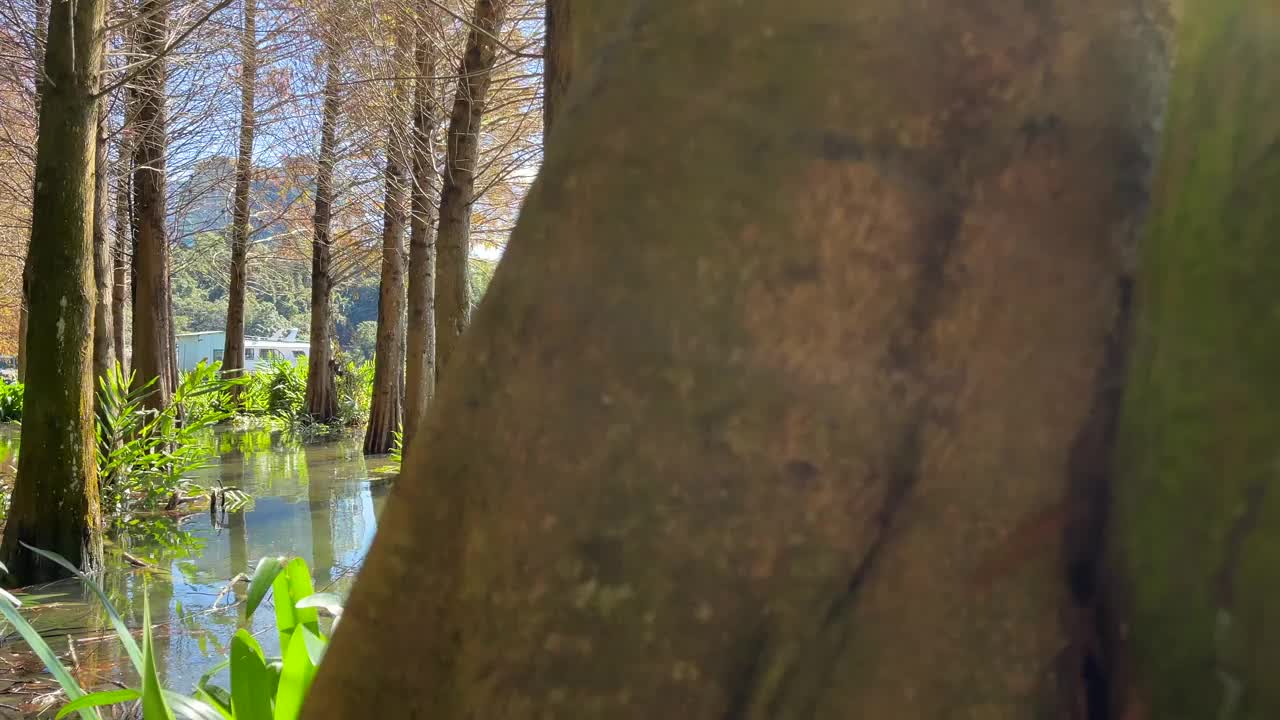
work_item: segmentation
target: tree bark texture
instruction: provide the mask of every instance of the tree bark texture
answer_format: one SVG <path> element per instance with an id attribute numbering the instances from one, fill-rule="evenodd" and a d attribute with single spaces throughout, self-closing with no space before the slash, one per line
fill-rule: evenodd
<path id="1" fill-rule="evenodd" d="M 409 128 L 396 111 L 406 106 L 404 81 L 396 81 L 393 86 L 391 106 L 393 117 L 388 130 L 384 184 L 382 255 L 374 375 L 369 419 L 364 442 L 364 454 L 386 454 L 392 449 L 396 432 L 402 429 L 405 382 L 406 324 L 405 250 L 406 204 L 412 179 L 410 175 Z M 407 44 L 412 42 L 412 36 L 402 32 L 397 45 L 395 67 L 398 75 L 407 64 L 402 59 L 409 54 Z"/>
<path id="2" fill-rule="evenodd" d="M 36 0 L 34 9 L 35 15 L 34 31 L 35 35 L 34 56 L 34 65 L 37 74 L 34 79 L 35 97 L 35 114 L 39 116 L 43 91 L 44 75 L 42 71 L 44 64 L 44 51 L 47 40 L 48 10 L 48 0 Z M 32 273 L 32 261 L 29 248 L 24 261 L 21 286 L 22 298 L 19 308 L 18 349 L 17 360 L 18 380 L 25 381 L 26 362 L 26 338 L 29 316 L 30 288 Z"/>
<path id="3" fill-rule="evenodd" d="M 99 503 L 93 422 L 94 250 L 94 183 L 99 106 L 95 98 L 103 52 L 104 1 L 81 0 L 77 3 L 53 3 L 50 16 L 35 177 L 31 245 L 30 321 L 26 347 L 30 361 L 26 376 L 22 447 L 0 555 L 8 570 L 7 584 L 34 584 L 66 575 L 59 567 L 22 548 L 20 543 L 57 552 L 84 569 L 100 568 L 102 556 L 102 525 Z"/>
<path id="4" fill-rule="evenodd" d="M 439 209 L 440 215 L 436 239 L 437 253 L 436 291 L 437 337 L 436 376 L 443 372 L 469 320 L 470 312 L 469 279 L 468 272 L 470 219 L 485 102 L 497 53 L 495 38 L 500 31 L 510 0 L 477 0 L 471 29 L 468 36 L 450 119 Z"/>
<path id="5" fill-rule="evenodd" d="M 106 102 L 99 102 L 99 124 L 95 134 L 94 212 L 93 221 L 93 271 L 95 287 L 93 337 L 93 366 L 92 375 L 94 383 L 109 372 L 115 363 L 114 327 L 112 311 L 114 269 L 113 264 L 114 237 L 109 228 L 112 221 L 110 205 L 110 168 Z"/>
<path id="6" fill-rule="evenodd" d="M 166 233 L 165 151 L 167 141 L 165 103 L 166 61 L 162 58 L 150 64 L 138 75 L 136 97 L 136 137 L 133 181 L 134 203 L 137 226 L 137 247 L 134 255 L 135 279 L 132 332 L 132 366 L 136 373 L 135 383 L 140 386 L 156 379 L 156 389 L 143 400 L 147 407 L 158 409 L 168 405 L 174 380 L 168 268 L 168 245 Z M 141 17 L 135 30 L 139 54 L 145 59 L 161 56 L 166 47 L 169 4 L 166 0 L 141 0 L 138 11 Z"/>
<path id="7" fill-rule="evenodd" d="M 315 204 L 313 222 L 310 335 L 308 362 L 308 376 L 305 399 L 307 413 L 315 422 L 330 423 L 337 419 L 335 364 L 330 333 L 333 280 L 331 267 L 332 233 L 333 176 L 336 159 L 336 135 L 341 105 L 341 69 L 339 63 L 339 51 L 331 44 L 326 51 L 326 76 L 321 134 L 315 185 Z"/>
<path id="8" fill-rule="evenodd" d="M 1184 4 L 1162 153 L 1136 294 L 1134 346 L 1124 404 L 1112 526 L 1115 572 L 1119 583 L 1117 624 L 1126 627 L 1128 644 L 1116 653 L 1131 667 L 1123 688 L 1131 711 L 1162 719 L 1223 718 L 1258 720 L 1280 716 L 1280 690 L 1273 677 L 1280 650 L 1280 629 L 1271 616 L 1280 579 L 1276 561 L 1280 530 L 1275 481 L 1277 432 L 1280 428 L 1280 382 L 1274 370 L 1280 359 L 1280 328 L 1275 319 L 1280 271 L 1280 210 L 1270 196 L 1280 159 L 1271 149 L 1280 141 L 1280 99 L 1275 95 L 1274 69 L 1280 60 L 1280 19 L 1271 7 L 1250 2 L 1197 0 Z"/>
<path id="9" fill-rule="evenodd" d="M 234 376 L 242 373 L 245 366 L 245 314 L 250 226 L 250 195 L 253 167 L 253 153 L 256 124 L 255 97 L 257 65 L 256 0 L 244 0 L 243 21 L 241 40 L 241 118 L 233 206 L 226 332 L 222 367 L 225 374 Z M 238 401 L 240 386 L 233 386 L 232 391 L 234 400 Z"/>
<path id="10" fill-rule="evenodd" d="M 113 256 L 112 311 L 114 354 L 121 368 L 127 373 L 125 316 L 130 310 L 131 263 L 133 224 L 130 211 L 132 154 L 129 138 L 129 129 L 122 129 L 117 161 L 118 165 L 116 181 L 115 232 Z"/>
<path id="11" fill-rule="evenodd" d="M 433 138 L 436 126 L 435 51 L 428 33 L 419 28 L 415 51 L 414 62 L 417 79 L 414 92 L 410 242 L 408 269 L 405 392 L 403 444 L 405 450 L 411 446 L 410 440 L 423 419 L 434 394 L 436 339 L 434 296 L 435 288 L 435 212 L 433 196 L 438 181 Z M 425 2 L 422 15 L 429 19 L 435 17 L 436 9 Z"/>
<path id="12" fill-rule="evenodd" d="M 1131 237 L 1144 205 L 1167 69 L 1162 0 L 954 1 L 923 12 L 910 2 L 825 0 L 628 0 L 615 39 L 576 66 L 556 134 L 576 141 L 552 144 L 488 296 L 441 389 L 392 500 L 306 708 L 305 717 L 547 718 L 1072 718 L 1094 694 L 1088 611 L 1096 551 L 1083 540 L 1110 448 L 1092 440 L 1111 418 L 1094 401 L 1111 379 Z M 582 3 L 573 20 L 606 11 L 605 3 Z M 1041 531 L 1066 512 L 1069 533 Z"/>

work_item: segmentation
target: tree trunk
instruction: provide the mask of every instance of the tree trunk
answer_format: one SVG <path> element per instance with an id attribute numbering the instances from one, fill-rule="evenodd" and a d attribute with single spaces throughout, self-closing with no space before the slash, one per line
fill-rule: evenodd
<path id="1" fill-rule="evenodd" d="M 448 363 L 469 320 L 470 308 L 468 265 L 470 218 L 485 101 L 497 52 L 495 37 L 500 31 L 510 0 L 477 0 L 462 62 L 447 138 L 446 159 L 443 172 L 437 236 L 436 301 L 437 325 L 436 372 L 438 378 Z"/>
<path id="2" fill-rule="evenodd" d="M 74 3 L 53 3 L 50 17 L 37 153 L 31 239 L 30 330 L 26 347 L 31 363 L 27 369 L 21 454 L 0 554 L 9 571 L 6 582 L 17 585 L 42 582 L 66 575 L 59 567 L 22 548 L 20 543 L 57 552 L 82 569 L 97 569 L 102 563 L 102 533 L 93 425 L 94 247 L 94 183 L 99 102 L 95 99 L 103 53 L 104 1 L 82 0 Z"/>
<path id="3" fill-rule="evenodd" d="M 113 340 L 112 292 L 113 280 L 113 257 L 114 239 L 108 228 L 111 221 L 110 201 L 110 171 L 107 102 L 99 102 L 99 125 L 96 132 L 95 149 L 93 240 L 93 265 L 95 292 L 93 337 L 93 382 L 107 375 L 115 362 L 115 348 Z"/>
<path id="4" fill-rule="evenodd" d="M 34 65 L 36 72 L 33 85 L 35 89 L 35 115 L 39 116 L 43 91 L 44 76 L 41 70 L 44 65 L 44 43 L 47 39 L 48 9 L 48 0 L 36 0 L 34 9 L 35 13 L 35 26 Z M 24 262 L 21 283 L 22 300 L 19 306 L 19 314 L 17 368 L 19 381 L 24 381 L 27 364 L 26 356 L 26 337 L 29 317 L 30 287 L 32 272 L 32 261 L 29 247 Z"/>
<path id="5" fill-rule="evenodd" d="M 122 370 L 127 372 L 125 316 L 129 308 L 130 288 L 130 273 L 133 225 L 130 210 L 131 182 L 131 145 L 128 139 L 129 129 L 121 130 L 121 141 L 119 146 L 115 216 L 115 234 L 113 256 L 112 311 L 114 355 Z"/>
<path id="6" fill-rule="evenodd" d="M 406 361 L 403 445 L 408 449 L 411 438 L 424 417 L 434 392 L 436 337 L 434 298 L 435 286 L 435 253 L 433 192 L 437 181 L 433 137 L 436 125 L 435 70 L 435 51 L 428 34 L 419 29 L 415 52 L 415 70 L 417 77 L 414 95 L 410 246 L 408 277 Z M 435 17 L 435 8 L 424 3 L 423 14 L 427 17 Z"/>
<path id="7" fill-rule="evenodd" d="M 168 265 L 168 244 L 166 234 L 165 157 L 166 135 L 165 92 L 165 59 L 160 59 L 149 64 L 137 79 L 136 106 L 137 141 L 135 147 L 133 186 L 137 231 L 137 247 L 134 255 L 135 279 L 132 332 L 132 367 L 136 371 L 135 386 L 141 386 L 157 378 L 156 391 L 146 397 L 143 404 L 154 409 L 165 408 L 171 396 L 172 366 Z M 166 0 L 142 0 L 139 11 L 142 17 L 136 29 L 138 53 L 145 60 L 161 56 L 166 45 L 169 4 Z"/>
<path id="8" fill-rule="evenodd" d="M 250 194 L 253 166 L 253 152 L 256 117 L 254 105 L 257 67 L 256 50 L 256 0 L 244 0 L 243 28 L 241 42 L 242 50 L 241 89 L 241 116 L 231 237 L 231 255 L 228 292 L 228 303 L 223 364 L 224 374 L 233 376 L 243 373 L 245 345 L 245 305 L 247 274 L 247 258 L 250 229 Z M 232 389 L 233 401 L 238 402 L 240 387 L 235 385 Z"/>
<path id="9" fill-rule="evenodd" d="M 333 198 L 333 177 L 336 158 L 336 136 L 341 97 L 339 51 L 332 43 L 327 49 L 326 76 L 320 146 L 315 184 L 315 198 L 312 270 L 310 340 L 308 363 L 309 367 L 305 400 L 308 414 L 314 422 L 331 423 L 337 419 L 336 381 L 330 332 L 333 280 L 331 268 L 331 254 L 332 244 L 331 221 Z"/>
<path id="10" fill-rule="evenodd" d="M 574 52 L 573 38 L 570 34 L 572 26 L 571 17 L 571 0 L 545 0 L 545 38 L 543 58 L 544 79 L 543 128 L 544 145 L 553 125 L 555 113 L 560 109 L 569 84 Z"/>
<path id="11" fill-rule="evenodd" d="M 410 183 L 405 123 L 394 117 L 388 131 L 386 158 L 382 258 L 374 375 L 369 419 L 364 444 L 364 454 L 384 454 L 391 451 L 394 441 L 394 433 L 402 429 L 406 352 L 404 231 L 406 223 L 406 200 Z M 404 83 L 398 80 L 394 85 L 390 106 L 393 113 L 404 107 Z M 398 43 L 397 55 L 405 54 L 407 40 L 403 35 Z M 405 63 L 396 61 L 396 73 L 400 74 Z"/>
<path id="12" fill-rule="evenodd" d="M 1088 524 L 1110 448 L 1089 441 L 1110 419 L 1094 398 L 1110 388 L 1128 238 L 1141 214 L 1165 79 L 1164 0 L 957 0 L 922 11 L 910 2 L 830 0 L 630 0 L 621 32 L 603 49 L 575 62 L 575 89 L 590 60 L 590 96 L 556 117 L 557 132 L 575 142 L 553 143 L 489 293 L 418 438 L 309 700 L 305 717 L 576 718 L 1069 718 L 1103 688 L 1087 622 L 1095 549 L 1077 539 Z M 606 3 L 580 3 L 574 16 L 610 11 Z M 1065 515 L 1069 532 L 1044 531 Z"/>
<path id="13" fill-rule="evenodd" d="M 1280 690 L 1273 678 L 1280 641 L 1280 628 L 1270 619 L 1277 585 L 1275 545 L 1280 539 L 1280 520 L 1275 513 L 1276 436 L 1280 429 L 1280 384 L 1274 371 L 1280 359 L 1280 326 L 1275 322 L 1280 271 L 1280 216 L 1270 195 L 1280 158 L 1269 150 L 1280 140 L 1280 102 L 1275 95 L 1274 68 L 1280 57 L 1280 27 L 1272 7 L 1236 0 L 1197 0 L 1184 4 L 1161 162 L 1137 288 L 1134 346 L 1124 404 L 1112 530 L 1117 577 L 1117 623 L 1128 628 L 1129 645 L 1117 651 L 1131 666 L 1124 688 L 1133 704 L 1151 718 L 1270 718 L 1280 716 Z"/>

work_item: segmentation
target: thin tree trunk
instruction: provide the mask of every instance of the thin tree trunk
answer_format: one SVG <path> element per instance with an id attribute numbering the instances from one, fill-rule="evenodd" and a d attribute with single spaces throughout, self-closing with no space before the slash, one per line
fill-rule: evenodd
<path id="1" fill-rule="evenodd" d="M 20 543 L 59 553 L 87 571 L 100 567 L 103 547 L 93 426 L 94 241 L 93 237 L 95 146 L 99 117 L 99 102 L 95 99 L 103 53 L 104 1 L 80 0 L 76 3 L 54 2 L 49 18 L 48 47 L 40 112 L 32 222 L 30 304 L 30 330 L 26 346 L 30 362 L 26 376 L 22 449 L 0 552 L 0 558 L 8 568 L 7 584 L 29 584 L 47 581 L 67 574 L 57 566 L 24 549 Z"/>
<path id="2" fill-rule="evenodd" d="M 44 75 L 42 69 L 44 65 L 44 49 L 47 38 L 48 10 L 48 0 L 35 0 L 35 28 L 34 65 L 36 69 L 36 75 L 34 79 L 35 97 L 35 115 L 39 117 L 43 93 Z M 26 355 L 26 337 L 29 318 L 30 286 L 32 272 L 32 261 L 29 247 L 24 262 L 21 283 L 22 301 L 19 306 L 19 315 L 17 367 L 19 381 L 24 381 L 27 364 Z"/>
<path id="3" fill-rule="evenodd" d="M 442 176 L 439 225 L 436 237 L 437 255 L 436 289 L 437 337 L 436 367 L 437 379 L 443 373 L 469 321 L 470 301 L 468 267 L 470 218 L 485 101 L 497 52 L 495 38 L 500 31 L 510 0 L 477 0 L 473 19 L 459 73 L 459 78 L 447 136 L 446 160 Z"/>
<path id="4" fill-rule="evenodd" d="M 93 224 L 93 269 L 95 288 L 93 339 L 93 382 L 107 375 L 115 362 L 115 350 L 113 339 L 112 295 L 114 239 L 108 227 L 111 221 L 110 202 L 110 167 L 107 125 L 107 102 L 99 102 L 99 125 L 95 135 L 94 211 Z"/>
<path id="5" fill-rule="evenodd" d="M 149 65 L 137 78 L 136 112 L 137 136 L 133 185 L 137 230 L 137 247 L 133 258 L 135 270 L 132 367 L 136 372 L 135 384 L 141 386 L 157 378 L 156 391 L 146 397 L 143 404 L 155 410 L 168 406 L 174 381 L 170 316 L 168 265 L 168 243 L 166 235 L 165 157 L 166 133 L 165 92 L 166 62 L 162 59 Z M 139 11 L 142 18 L 135 29 L 139 54 L 145 59 L 162 55 L 166 46 L 169 4 L 166 0 L 141 0 Z"/>
<path id="6" fill-rule="evenodd" d="M 406 302 L 404 237 L 406 222 L 406 201 L 411 181 L 406 123 L 396 116 L 405 104 L 404 81 L 395 81 L 390 104 L 393 117 L 387 134 L 381 274 L 374 375 L 369 419 L 364 444 L 365 455 L 389 453 L 394 443 L 394 434 L 402 428 L 405 385 Z M 407 45 L 412 42 L 412 35 L 402 32 L 397 44 L 395 68 L 398 75 L 405 67 L 404 59 L 409 55 Z"/>
<path id="7" fill-rule="evenodd" d="M 331 423 L 337 419 L 336 381 L 330 329 L 333 280 L 331 269 L 332 234 L 331 221 L 333 198 L 333 177 L 336 158 L 336 135 L 341 103 L 339 52 L 334 41 L 330 40 L 327 53 L 322 126 L 315 187 L 315 206 L 313 224 L 310 342 L 308 361 L 309 368 L 305 401 L 308 414 L 314 422 Z"/>
<path id="8" fill-rule="evenodd" d="M 115 220 L 115 232 L 113 256 L 112 310 L 114 355 L 122 370 L 127 372 L 125 316 L 129 309 L 130 287 L 130 272 L 133 225 L 130 218 L 131 170 L 131 146 L 127 138 L 129 130 L 125 129 L 122 134 L 117 161 Z"/>
<path id="9" fill-rule="evenodd" d="M 229 274 L 228 303 L 223 364 L 224 374 L 237 375 L 243 372 L 245 344 L 245 306 L 247 275 L 247 261 L 250 226 L 250 194 L 253 166 L 253 148 L 256 123 L 255 96 L 257 66 L 256 49 L 256 0 L 244 0 L 243 28 L 242 32 L 241 111 L 240 131 L 231 235 L 231 257 Z M 233 386 L 233 400 L 238 401 L 240 386 Z"/>
<path id="10" fill-rule="evenodd" d="M 1280 220 L 1271 192 L 1280 169 L 1280 157 L 1270 150 L 1280 143 L 1280 104 L 1276 95 L 1275 68 L 1280 59 L 1280 31 L 1274 7 L 1241 0 L 1196 0 L 1183 4 L 1163 148 L 1135 296 L 1134 346 L 1125 395 L 1111 532 L 1116 580 L 1116 625 L 1127 628 L 1116 651 L 1130 670 L 1117 689 L 1130 705 L 1112 717 L 1258 719 L 1280 717 L 1280 690 L 1274 679 L 1280 631 L 1273 618 L 1277 579 L 1275 547 L 1280 540 L 1280 520 L 1277 516 L 1276 439 L 1280 431 L 1280 331 L 1275 312 L 1280 303 Z"/>
<path id="11" fill-rule="evenodd" d="M 303 717 L 545 718 L 974 718 L 985 720 L 1085 717 L 1078 701 L 1106 692 L 1087 619 L 1095 554 L 1076 534 L 1089 520 L 1109 448 L 1085 442 L 1111 419 L 1094 411 L 1095 393 L 1105 394 L 1127 266 L 1121 248 L 1139 221 L 1164 91 L 1164 0 L 959 0 L 920 8 L 894 0 L 629 0 L 575 5 L 575 18 L 621 5 L 628 19 L 607 47 L 575 62 L 574 104 L 555 119 L 561 143 L 553 143 L 491 287 L 381 518 L 378 532 Z M 1067 532 L 1036 533 L 1058 513 L 1074 518 Z M 584 64 L 594 68 L 589 102 L 577 92 Z"/>
<path id="12" fill-rule="evenodd" d="M 415 51 L 415 71 L 417 76 L 414 97 L 410 246 L 408 277 L 405 401 L 403 447 L 410 448 L 410 440 L 424 417 L 434 393 L 436 338 L 434 299 L 435 285 L 435 220 L 432 199 L 437 180 L 433 137 L 435 130 L 435 50 L 427 33 L 419 29 Z M 428 18 L 435 17 L 435 8 L 424 3 L 423 14 Z"/>

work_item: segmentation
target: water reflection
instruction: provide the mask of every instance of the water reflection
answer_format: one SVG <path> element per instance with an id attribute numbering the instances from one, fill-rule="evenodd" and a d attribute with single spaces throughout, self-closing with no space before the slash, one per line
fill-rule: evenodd
<path id="1" fill-rule="evenodd" d="M 149 533 L 120 540 L 116 547 L 127 547 L 130 554 L 155 562 L 158 569 L 150 570 L 116 562 L 103 579 L 104 588 L 131 626 L 141 625 L 143 587 L 149 595 L 160 672 L 169 687 L 186 691 L 219 659 L 239 622 L 240 611 L 225 607 L 243 597 L 247 584 L 229 584 L 239 573 L 251 573 L 259 558 L 270 555 L 301 556 L 312 568 L 318 588 L 346 594 L 371 542 L 388 483 L 366 466 L 358 437 L 304 445 L 284 432 L 226 432 L 210 438 L 220 450 L 217 459 L 191 478 L 204 487 L 240 487 L 255 498 L 250 508 L 241 512 L 198 513 L 171 522 L 186 539 L 184 547 L 170 547 Z M 126 663 L 102 612 L 86 592 L 74 584 L 62 583 L 36 591 L 41 606 L 31 612 L 38 627 L 56 636 L 71 635 L 85 672 L 118 678 Z M 249 624 L 268 654 L 279 653 L 272 610 L 268 607 Z M 0 647 L 11 652 L 19 642 L 10 630 Z"/>

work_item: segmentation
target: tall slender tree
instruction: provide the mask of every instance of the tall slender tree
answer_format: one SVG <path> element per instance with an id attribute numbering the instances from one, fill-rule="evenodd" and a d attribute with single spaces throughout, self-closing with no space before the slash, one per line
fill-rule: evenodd
<path id="1" fill-rule="evenodd" d="M 174 379 L 172 343 L 171 305 L 169 291 L 168 242 L 166 232 L 166 60 L 167 28 L 171 4 L 166 0 L 139 0 L 139 20 L 135 29 L 136 45 L 143 64 L 136 80 L 136 139 L 134 151 L 133 189 L 136 247 L 133 259 L 135 275 L 132 333 L 132 366 L 136 374 L 135 382 L 142 385 L 156 379 L 156 389 L 146 397 L 145 404 L 155 409 L 168 405 Z"/>
<path id="2" fill-rule="evenodd" d="M 1140 217 L 1164 97 L 1166 0 L 951 1 L 920 8 L 894 0 L 627 0 L 575 4 L 574 23 L 621 10 L 628 19 L 603 47 L 575 60 L 566 111 L 557 115 L 554 142 L 474 326 L 449 366 L 411 462 L 382 514 L 379 532 L 303 714 L 311 720 L 357 717 L 507 718 L 1021 718 L 1089 716 L 1078 704 L 1107 694 L 1090 612 L 1098 553 L 1091 539 L 1110 448 L 1093 440 L 1111 419 L 1094 401 L 1108 391 L 1127 268 L 1123 247 Z M 1057 511 L 1073 519 L 1027 554 L 1024 530 Z"/>
<path id="3" fill-rule="evenodd" d="M 45 80 L 44 65 L 49 7 L 49 0 L 35 0 L 35 13 L 33 53 L 33 65 L 36 70 L 36 75 L 34 79 L 36 116 L 39 117 L 43 84 Z M 24 380 L 27 366 L 27 356 L 26 335 L 29 322 L 30 284 L 32 280 L 32 260 L 29 249 L 24 261 L 22 279 L 22 301 L 19 308 L 18 349 L 17 363 L 19 380 Z"/>
<path id="4" fill-rule="evenodd" d="M 53 3 L 50 12 L 40 108 L 31 243 L 30 323 L 26 345 L 28 360 L 24 401 L 23 447 L 0 552 L 8 571 L 7 582 L 21 584 L 40 582 L 64 575 L 59 567 L 26 550 L 21 543 L 57 552 L 84 569 L 95 569 L 102 561 L 102 531 L 94 450 L 92 372 L 94 323 L 94 183 L 99 106 L 97 95 L 103 50 L 104 0 Z"/>
<path id="5" fill-rule="evenodd" d="M 245 359 L 245 306 L 248 264 L 248 247 L 250 231 L 250 196 L 253 168 L 253 155 L 256 124 L 255 97 L 257 65 L 256 0 L 243 0 L 243 23 L 241 35 L 241 72 L 240 79 L 241 101 L 240 129 L 234 193 L 231 235 L 231 255 L 228 286 L 228 302 L 223 359 L 223 372 L 233 375 L 243 371 Z M 233 398 L 239 398 L 240 385 L 232 388 Z"/>
<path id="6" fill-rule="evenodd" d="M 127 368 L 125 319 L 131 304 L 131 258 L 133 247 L 133 224 L 131 216 L 131 190 L 132 154 L 128 122 L 128 108 L 126 99 L 125 120 L 119 136 L 116 170 L 115 224 L 113 258 L 112 305 L 113 339 L 115 358 L 122 368 Z"/>
<path id="7" fill-rule="evenodd" d="M 498 38 L 510 0 L 477 0 L 458 74 L 458 81 L 447 136 L 446 156 L 443 170 L 438 229 L 436 234 L 437 260 L 435 307 L 437 316 L 436 375 L 443 373 L 469 320 L 470 302 L 468 263 L 470 252 L 469 236 L 481 131 L 486 99 L 498 50 Z"/>
<path id="8" fill-rule="evenodd" d="M 328 423 L 337 419 L 337 397 L 331 329 L 332 317 L 331 305 L 334 280 L 332 271 L 334 179 L 337 150 L 337 129 L 341 107 L 341 81 L 340 46 L 335 32 L 325 35 L 325 76 L 322 124 L 315 181 L 312 252 L 310 329 L 307 383 L 305 397 L 306 411 L 314 421 Z"/>
<path id="9" fill-rule="evenodd" d="M 115 353 L 112 292 L 114 274 L 113 261 L 114 237 L 111 231 L 111 194 L 107 102 L 103 99 L 99 104 L 99 122 L 95 137 L 94 207 L 93 226 L 93 271 L 95 288 L 94 301 L 93 346 L 93 376 L 95 380 L 106 375 L 115 363 Z"/>
<path id="10" fill-rule="evenodd" d="M 408 275 L 405 393 L 403 448 L 411 448 L 411 439 L 421 423 L 434 392 L 436 337 L 434 298 L 435 286 L 435 224 L 433 196 L 438 177 L 435 161 L 434 136 L 436 125 L 436 50 L 427 29 L 434 26 L 436 7 L 424 2 L 421 9 L 414 53 L 415 83 L 413 110 L 411 212 Z"/>
<path id="11" fill-rule="evenodd" d="M 406 317 L 405 256 L 406 203 L 411 182 L 411 172 L 406 106 L 406 81 L 398 79 L 392 81 L 389 107 L 384 184 L 382 250 L 374 375 L 369 419 L 364 444 L 365 454 L 385 454 L 393 448 L 395 432 L 401 431 L 405 388 Z M 406 60 L 411 56 L 414 34 L 406 29 L 402 18 L 398 18 L 397 41 L 393 50 L 392 73 L 398 78 L 408 70 Z"/>

